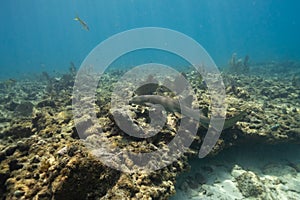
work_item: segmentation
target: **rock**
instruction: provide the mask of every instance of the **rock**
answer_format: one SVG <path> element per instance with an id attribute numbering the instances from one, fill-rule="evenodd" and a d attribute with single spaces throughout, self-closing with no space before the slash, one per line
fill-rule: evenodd
<path id="1" fill-rule="evenodd" d="M 4 159 L 5 161 L 6 156 L 4 151 L 1 151 L 0 154 L 0 161 L 1 163 Z"/>
<path id="2" fill-rule="evenodd" d="M 0 116 L 0 123 L 9 122 L 11 121 L 11 119 L 3 117 Z"/>
<path id="3" fill-rule="evenodd" d="M 32 135 L 31 128 L 32 125 L 30 121 L 24 121 L 21 123 L 15 123 L 10 126 L 8 130 L 7 128 L 1 135 L 0 133 L 0 139 L 4 137 L 9 137 L 9 136 L 13 138 L 13 139 L 20 138 L 28 137 Z"/>
<path id="4" fill-rule="evenodd" d="M 68 153 L 68 147 L 66 146 L 62 148 L 56 153 L 59 155 L 63 155 Z"/>
<path id="5" fill-rule="evenodd" d="M 31 163 L 39 163 L 40 161 L 39 157 L 40 156 L 36 155 L 32 158 Z"/>
<path id="6" fill-rule="evenodd" d="M 45 189 L 44 189 L 40 191 L 39 191 L 37 195 L 38 197 L 38 199 L 51 199 L 51 192 L 49 190 Z"/>
<path id="7" fill-rule="evenodd" d="M 280 126 L 279 124 L 276 124 L 272 126 L 269 128 L 273 131 L 277 131 Z"/>
<path id="8" fill-rule="evenodd" d="M 239 165 L 235 165 L 232 170 L 231 173 L 231 175 L 235 178 L 239 177 L 240 176 L 245 172 L 246 172 L 246 171 L 242 169 Z"/>
<path id="9" fill-rule="evenodd" d="M 57 117 L 57 122 L 60 124 L 67 123 L 71 120 L 72 116 L 71 112 L 69 111 L 62 111 L 58 113 L 56 117 Z"/>
<path id="10" fill-rule="evenodd" d="M 288 191 L 294 191 L 298 193 L 299 195 L 300 191 L 300 182 L 299 177 L 295 178 L 289 178 L 287 179 L 287 183 L 285 185 Z"/>
<path id="11" fill-rule="evenodd" d="M 263 193 L 264 189 L 264 187 L 259 177 L 254 173 L 250 171 L 248 171 L 241 174 L 241 175 L 236 178 L 237 184 L 238 184 L 238 188 L 245 197 L 257 197 Z"/>
<path id="12" fill-rule="evenodd" d="M 2 196 L 1 194 L 4 194 L 4 192 L 6 189 L 5 183 L 6 181 L 10 176 L 9 170 L 7 169 L 2 169 L 1 171 L 0 169 L 0 197 Z"/>
<path id="13" fill-rule="evenodd" d="M 28 101 L 24 101 L 26 102 L 21 102 L 15 109 L 15 111 L 19 114 L 23 116 L 30 116 L 32 113 L 34 105 L 30 102 Z"/>
<path id="14" fill-rule="evenodd" d="M 9 162 L 9 167 L 10 171 L 18 170 L 19 169 L 23 168 L 23 165 L 19 163 L 17 159 L 14 159 Z"/>
<path id="15" fill-rule="evenodd" d="M 22 141 L 18 141 L 17 144 L 17 149 L 21 152 L 25 152 L 26 153 L 29 149 L 30 148 L 29 144 L 25 143 L 27 142 Z"/>
<path id="16" fill-rule="evenodd" d="M 25 192 L 21 190 L 17 190 L 14 192 L 14 196 L 18 198 L 22 197 L 25 193 Z"/>
<path id="17" fill-rule="evenodd" d="M 54 101 L 49 99 L 45 99 L 47 100 L 40 101 L 37 105 L 37 107 L 41 108 L 42 107 L 48 107 L 46 106 L 54 108 L 56 105 Z"/>
<path id="18" fill-rule="evenodd" d="M 13 155 L 15 151 L 17 148 L 17 146 L 13 145 L 11 145 L 7 147 L 2 151 L 5 155 L 5 156 L 9 156 Z"/>
<path id="19" fill-rule="evenodd" d="M 80 157 L 76 156 L 69 160 L 69 161 L 62 171 L 62 172 L 51 184 L 53 189 L 54 199 L 64 199 L 68 200 L 75 199 L 85 199 L 88 197 L 92 199 L 97 199 L 96 196 L 100 197 L 106 194 L 107 190 L 118 180 L 119 176 L 119 172 L 105 167 L 97 160 L 90 158 Z M 89 186 L 87 187 L 81 187 L 83 186 Z"/>
<path id="20" fill-rule="evenodd" d="M 56 160 L 54 156 L 52 155 L 48 157 L 43 157 L 40 162 L 40 171 L 43 172 L 48 172 L 49 169 L 56 164 Z"/>

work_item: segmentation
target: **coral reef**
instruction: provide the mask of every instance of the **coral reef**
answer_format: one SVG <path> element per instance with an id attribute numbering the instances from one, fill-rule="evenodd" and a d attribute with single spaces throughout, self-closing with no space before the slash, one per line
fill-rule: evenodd
<path id="1" fill-rule="evenodd" d="M 193 143 L 188 151 L 170 165 L 164 168 L 149 174 L 143 173 L 137 173 L 127 174 L 108 167 L 92 156 L 79 138 L 74 125 L 72 110 L 72 94 L 75 72 L 75 68 L 71 65 L 69 73 L 56 78 L 45 73 L 35 80 L 19 80 L 11 84 L 1 83 L 0 110 L 0 199 L 166 199 L 175 194 L 175 188 L 176 176 L 189 169 L 188 160 L 196 156 L 206 133 L 206 128 L 200 127 Z M 223 78 L 226 86 L 228 109 L 226 118 L 234 116 L 242 110 L 247 110 L 247 115 L 233 126 L 224 131 L 210 155 L 212 157 L 228 147 L 251 142 L 267 144 L 286 143 L 300 143 L 299 123 L 300 119 L 300 91 L 297 83 L 292 76 L 274 76 L 268 77 L 224 74 Z M 145 139 L 136 139 L 126 134 L 119 128 L 110 111 L 110 97 L 114 86 L 123 71 L 113 71 L 102 75 L 97 91 L 95 105 L 98 125 L 94 126 L 86 121 L 86 115 L 79 116 L 86 138 L 90 138 L 101 129 L 109 139 L 110 144 L 122 148 L 132 149 L 139 152 L 150 152 L 158 148 L 165 148 L 168 143 L 176 134 L 181 117 L 175 113 L 167 112 L 167 122 L 159 133 L 153 137 Z M 260 197 L 264 195 L 262 191 L 267 182 L 255 173 L 242 169 L 232 168 L 232 174 L 239 174 L 235 177 L 237 186 L 234 190 L 239 192 L 239 198 L 246 197 Z M 210 108 L 211 96 L 195 71 L 189 71 L 184 74 L 191 84 L 196 95 L 191 105 L 203 108 Z M 134 123 L 144 127 L 149 125 L 149 107 L 132 104 L 122 108 L 128 109 Z M 181 190 L 189 190 L 205 184 L 210 180 L 205 174 L 212 174 L 214 170 L 211 166 L 206 166 L 197 174 L 181 185 Z M 148 85 L 148 91 L 173 97 L 170 91 L 160 87 L 159 91 L 154 91 L 152 85 Z M 241 66 L 248 68 L 248 62 L 246 58 Z M 275 169 L 270 166 L 264 170 L 268 173 Z M 133 162 L 127 157 L 125 161 L 128 166 Z M 234 61 L 236 67 L 240 67 L 240 62 Z M 240 73 L 244 73 L 248 70 L 244 69 Z M 122 114 L 122 109 L 118 111 Z"/>

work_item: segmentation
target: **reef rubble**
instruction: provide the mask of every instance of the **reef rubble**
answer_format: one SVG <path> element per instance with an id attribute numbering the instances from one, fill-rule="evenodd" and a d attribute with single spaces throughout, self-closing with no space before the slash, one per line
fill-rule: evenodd
<path id="1" fill-rule="evenodd" d="M 1 87 L 0 106 L 0 199 L 168 199 L 176 193 L 175 186 L 177 176 L 190 168 L 188 160 L 196 157 L 206 132 L 206 128 L 200 127 L 189 150 L 170 165 L 157 171 L 149 173 L 124 173 L 106 166 L 93 156 L 84 145 L 80 139 L 74 125 L 72 109 L 72 94 L 74 79 L 74 72 L 58 78 L 54 78 L 45 73 L 32 80 L 19 80 L 8 86 Z M 227 117 L 231 117 L 243 110 L 247 110 L 247 115 L 232 127 L 223 131 L 217 143 L 209 155 L 211 157 L 217 155 L 224 149 L 245 143 L 277 144 L 282 143 L 300 143 L 300 89 L 293 76 L 261 76 L 253 74 L 234 75 L 228 74 L 223 74 L 228 104 Z M 109 139 L 111 145 L 143 152 L 149 152 L 159 148 L 165 148 L 168 143 L 176 134 L 177 128 L 180 118 L 174 113 L 167 113 L 167 123 L 162 131 L 154 137 L 145 140 L 132 138 L 122 131 L 114 120 L 110 111 L 110 97 L 112 88 L 122 74 L 122 70 L 105 73 L 101 78 L 97 91 L 95 105 L 98 125 L 84 127 L 87 138 L 94 134 L 100 128 Z M 232 171 L 240 189 L 240 194 L 243 198 L 259 196 L 264 184 L 256 174 L 236 166 Z M 209 108 L 210 100 L 210 95 L 203 85 L 203 80 L 193 71 L 189 71 L 185 73 L 196 94 L 196 100 L 192 103 L 202 108 Z M 134 122 L 146 127 L 149 123 L 149 111 L 147 107 L 139 105 L 127 105 Z M 204 184 L 207 178 L 198 174 L 197 178 L 200 184 Z M 193 187 L 192 182 L 181 187 Z M 126 159 L 126 165 L 130 165 L 130 158 Z M 80 119 L 86 123 L 84 114 Z M 246 179 L 249 184 L 245 185 Z"/>

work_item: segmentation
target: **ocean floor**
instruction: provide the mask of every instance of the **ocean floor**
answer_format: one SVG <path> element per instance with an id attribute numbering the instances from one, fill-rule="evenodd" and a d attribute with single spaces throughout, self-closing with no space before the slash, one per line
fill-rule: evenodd
<path id="1" fill-rule="evenodd" d="M 149 160 L 149 165 L 154 166 L 170 160 L 168 143 L 176 136 L 179 122 L 182 118 L 173 112 L 167 112 L 167 121 L 159 133 L 146 139 L 136 139 L 121 130 L 111 112 L 111 95 L 115 85 L 125 72 L 120 70 L 106 72 L 101 78 L 96 93 L 96 101 L 91 101 L 90 97 L 83 97 L 95 110 L 97 118 L 94 124 L 85 111 L 76 116 L 84 131 L 83 138 L 79 138 L 72 110 L 72 102 L 78 100 L 73 95 L 74 78 L 77 72 L 72 67 L 67 74 L 51 75 L 46 72 L 34 75 L 30 78 L 14 80 L 9 78 L 0 82 L 0 199 L 62 199 L 66 200 L 83 199 L 127 199 L 144 200 L 187 199 L 300 199 L 300 71 L 300 63 L 270 63 L 252 66 L 249 74 L 223 73 L 223 79 L 225 84 L 228 107 L 226 117 L 230 118 L 244 112 L 245 116 L 239 118 L 237 123 L 223 131 L 219 139 L 208 157 L 201 160 L 196 157 L 207 130 L 200 126 L 190 148 L 171 164 L 159 170 L 150 173 L 136 172 L 129 174 L 110 167 L 94 157 L 83 143 L 83 139 L 92 141 L 93 137 L 101 132 L 113 151 L 117 147 L 140 152 L 152 152 L 159 148 L 167 150 L 160 159 Z M 195 92 L 192 104 L 208 111 L 211 100 L 210 95 L 202 79 L 194 70 L 184 73 Z M 128 125 L 147 127 L 150 123 L 149 111 L 156 111 L 147 106 L 133 104 L 123 105 L 119 105 L 118 113 L 122 115 L 127 109 L 133 121 Z M 161 87 L 151 93 L 175 100 L 173 93 Z M 139 96 L 138 92 L 132 90 L 132 84 L 124 82 L 124 92 L 134 97 Z M 131 157 L 123 157 L 123 170 L 133 166 Z M 139 73 L 133 78 L 145 80 Z M 112 166 L 116 165 L 115 160 L 110 159 Z M 95 78 L 87 73 L 88 78 Z M 86 80 L 87 88 L 90 82 Z M 77 107 L 85 109 L 84 105 Z"/>
<path id="2" fill-rule="evenodd" d="M 170 198 L 172 200 L 195 199 L 221 199 L 225 200 L 240 199 L 296 199 L 300 199 L 300 145 L 291 144 L 273 145 L 252 144 L 245 146 L 237 146 L 223 151 L 218 155 L 212 158 L 194 159 L 189 162 L 191 166 L 191 170 L 181 175 L 177 178 L 177 182 L 175 186 L 176 190 L 176 195 Z"/>

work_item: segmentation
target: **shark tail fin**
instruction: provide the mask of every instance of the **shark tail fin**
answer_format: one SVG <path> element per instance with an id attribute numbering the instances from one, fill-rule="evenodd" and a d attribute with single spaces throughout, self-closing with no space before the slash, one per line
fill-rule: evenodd
<path id="1" fill-rule="evenodd" d="M 222 129 L 225 129 L 230 128 L 236 124 L 236 122 L 242 120 L 247 114 L 247 112 L 248 111 L 244 110 L 242 111 L 238 114 L 237 115 L 232 117 L 228 119 L 225 119 L 224 128 Z"/>

